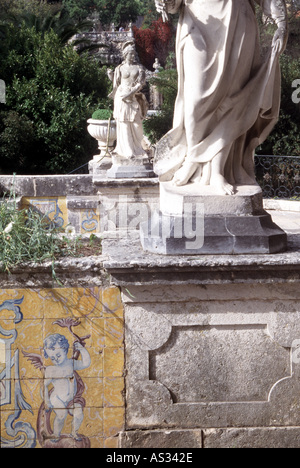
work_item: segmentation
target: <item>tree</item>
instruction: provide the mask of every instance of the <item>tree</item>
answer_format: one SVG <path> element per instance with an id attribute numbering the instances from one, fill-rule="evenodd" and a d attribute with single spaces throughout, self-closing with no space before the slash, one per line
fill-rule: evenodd
<path id="1" fill-rule="evenodd" d="M 53 14 L 60 10 L 61 10 L 61 3 L 43 0 L 0 0 L 0 19 L 4 19 L 10 16 L 18 16 L 25 13 L 31 13 L 41 17 L 47 16 L 49 13 Z"/>
<path id="2" fill-rule="evenodd" d="M 80 19 L 87 18 L 92 12 L 98 12 L 100 21 L 103 26 L 113 23 L 117 26 L 130 22 L 134 22 L 141 12 L 141 6 L 139 0 L 63 0 L 63 6 L 65 7 L 71 18 Z"/>
<path id="3" fill-rule="evenodd" d="M 174 107 L 177 94 L 178 76 L 176 69 L 166 67 L 166 69 L 161 71 L 151 80 L 152 84 L 156 86 L 163 97 L 163 103 L 161 111 L 156 115 L 152 116 L 144 121 L 143 125 L 146 134 L 152 143 L 154 144 L 164 136 L 172 127 L 173 121 Z M 170 64 L 172 60 L 170 56 Z"/>
<path id="4" fill-rule="evenodd" d="M 143 28 L 148 28 L 151 26 L 152 22 L 158 20 L 159 16 L 161 15 L 157 12 L 154 0 L 141 0 L 140 3 L 141 12 L 140 14 L 144 16 Z"/>
<path id="5" fill-rule="evenodd" d="M 101 69 L 87 54 L 79 55 L 70 44 L 63 46 L 60 37 L 51 29 L 43 33 L 33 28 L 28 28 L 24 23 L 17 30 L 12 23 L 9 27 L 9 33 L 6 37 L 6 47 L 0 47 L 0 69 L 7 86 L 6 91 L 6 104 L 1 106 L 0 127 L 0 154 L 1 168 L 6 172 L 15 171 L 20 174 L 38 173 L 43 174 L 69 172 L 90 159 L 96 148 L 93 139 L 88 135 L 86 121 L 98 105 L 99 100 L 107 97 L 109 84 L 105 69 Z"/>
<path id="6" fill-rule="evenodd" d="M 160 62 L 163 67 L 170 50 L 170 46 L 174 35 L 173 27 L 171 23 L 172 22 L 164 23 L 160 17 L 158 20 L 152 22 L 148 29 L 134 27 L 133 30 L 136 42 L 136 47 L 141 63 L 150 70 L 153 70 L 153 65 L 156 57 Z"/>

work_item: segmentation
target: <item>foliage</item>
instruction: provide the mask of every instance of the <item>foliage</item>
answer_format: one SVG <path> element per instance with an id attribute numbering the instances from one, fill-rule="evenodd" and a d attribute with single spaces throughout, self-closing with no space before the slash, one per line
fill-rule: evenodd
<path id="1" fill-rule="evenodd" d="M 0 270 L 9 272 L 12 267 L 25 262 L 41 263 L 47 260 L 52 262 L 52 275 L 56 279 L 55 268 L 55 260 L 59 257 L 76 255 L 78 243 L 78 238 L 69 238 L 64 236 L 60 236 L 58 231 L 50 224 L 47 216 L 41 214 L 37 211 L 30 209 L 26 209 L 18 210 L 17 201 L 13 192 L 8 197 L 4 197 L 0 203 Z"/>
<path id="2" fill-rule="evenodd" d="M 9 170 L 13 166 L 17 169 L 28 164 L 30 167 L 30 160 L 35 149 L 35 139 L 34 126 L 29 118 L 25 115 L 21 117 L 17 112 L 10 110 L 10 111 L 0 113 L 0 123 L 2 124 L 0 127 L 0 145 L 1 165 L 4 169 L 6 166 Z"/>
<path id="3" fill-rule="evenodd" d="M 158 20 L 159 16 L 160 18 L 160 13 L 157 12 L 154 0 L 143 0 L 141 3 L 141 13 L 144 17 L 143 28 L 148 28 L 151 26 L 152 22 Z"/>
<path id="4" fill-rule="evenodd" d="M 0 64 L 1 74 L 7 85 L 6 92 L 7 103 L 2 108 L 0 126 L 0 157 L 2 170 L 9 171 L 12 167 L 19 173 L 65 173 L 88 161 L 94 150 L 95 143 L 86 130 L 86 121 L 97 107 L 98 100 L 107 96 L 109 84 L 105 69 L 101 67 L 86 54 L 79 55 L 71 45 L 62 45 L 60 37 L 52 29 L 42 32 L 36 31 L 35 27 L 29 28 L 24 24 L 16 30 L 13 25 L 8 25 L 9 31 L 5 46 L 0 46 Z M 24 130 L 20 129 L 24 122 Z"/>
<path id="5" fill-rule="evenodd" d="M 92 119 L 99 120 L 108 120 L 112 118 L 112 113 L 110 110 L 106 109 L 97 109 L 92 115 Z"/>
<path id="6" fill-rule="evenodd" d="M 281 58 L 281 72 L 282 76 L 281 97 L 281 108 L 279 121 L 270 135 L 267 139 L 257 150 L 257 154 L 266 154 L 283 155 L 300 156 L 300 111 L 299 104 L 293 102 L 292 95 L 295 90 L 292 86 L 292 83 L 300 77 L 300 58 L 292 58 L 285 54 Z"/>
<path id="7" fill-rule="evenodd" d="M 21 15 L 25 13 L 30 13 L 42 18 L 50 14 L 54 14 L 61 10 L 61 4 L 57 2 L 48 2 L 45 0 L 0 0 L 0 19 L 4 19 L 8 16 L 17 16 Z"/>
<path id="8" fill-rule="evenodd" d="M 141 63 L 150 70 L 153 70 L 153 65 L 156 57 L 158 58 L 161 64 L 165 65 L 166 60 L 170 50 L 171 42 L 174 36 L 172 24 L 170 22 L 164 23 L 160 17 L 158 20 L 152 22 L 148 29 L 133 27 L 133 30 L 136 42 L 136 47 Z"/>
<path id="9" fill-rule="evenodd" d="M 150 141 L 154 144 L 168 132 L 172 128 L 174 108 L 177 92 L 177 71 L 174 69 L 167 69 L 161 71 L 157 76 L 151 80 L 152 84 L 156 86 L 163 96 L 163 102 L 162 109 L 159 113 L 145 120 L 143 124 L 146 133 Z"/>
<path id="10" fill-rule="evenodd" d="M 99 12 L 99 19 L 102 25 L 108 25 L 113 23 L 117 26 L 127 23 L 131 21 L 134 22 L 140 14 L 141 9 L 139 1 L 135 0 L 63 0 L 63 6 L 67 11 L 71 18 L 79 19 L 83 19 L 95 12 Z"/>

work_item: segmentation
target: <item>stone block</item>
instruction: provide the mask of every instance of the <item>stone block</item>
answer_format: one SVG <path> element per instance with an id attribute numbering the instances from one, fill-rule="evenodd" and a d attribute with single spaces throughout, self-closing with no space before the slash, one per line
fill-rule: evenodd
<path id="1" fill-rule="evenodd" d="M 163 269 L 167 278 L 166 262 L 159 262 L 160 257 L 152 255 L 148 282 L 141 281 L 143 268 L 150 267 L 150 257 L 141 263 L 134 282 L 128 270 L 134 267 L 136 260 L 131 256 L 131 267 L 123 258 L 123 299 L 125 307 L 126 376 L 126 399 L 127 405 L 126 434 L 121 437 L 123 447 L 151 447 L 164 441 L 163 434 L 160 442 L 156 431 L 203 431 L 203 447 L 260 446 L 293 446 L 297 444 L 297 429 L 300 425 L 300 416 L 298 400 L 300 374 L 298 344 L 300 338 L 298 284 L 296 277 L 290 282 L 293 267 L 287 267 L 290 271 L 286 277 L 279 263 L 290 254 L 275 256 L 247 257 L 258 271 L 265 261 L 277 258 L 277 267 L 273 264 L 273 281 L 257 282 L 249 278 L 245 282 L 241 271 L 230 282 L 220 282 L 211 278 L 207 282 L 193 281 L 191 270 L 196 270 L 205 263 L 207 272 L 218 257 L 220 264 L 218 268 L 232 270 L 233 262 L 227 263 L 229 256 L 212 257 L 193 263 L 191 259 L 184 261 L 190 265 L 190 271 L 185 280 L 180 275 L 180 258 L 177 257 L 177 270 L 170 281 L 155 283 L 155 270 Z M 111 263 L 110 272 L 121 271 L 121 267 Z M 281 279 L 276 273 L 276 267 L 280 271 Z M 189 443 L 195 444 L 192 434 Z M 234 263 L 238 264 L 241 258 L 237 257 Z M 170 257 L 168 264 L 170 270 L 172 262 Z M 128 276 L 127 286 L 125 270 Z"/>
<path id="2" fill-rule="evenodd" d="M 194 215 L 190 218 L 186 216 L 181 217 L 165 215 L 157 212 L 152 214 L 151 219 L 141 225 L 141 243 L 145 251 L 165 255 L 198 255 L 217 254 L 221 255 L 232 254 L 265 254 L 285 251 L 287 247 L 287 237 L 283 230 L 273 223 L 271 216 L 267 213 L 255 216 L 205 216 L 200 213 Z"/>
<path id="3" fill-rule="evenodd" d="M 115 179 L 123 179 L 148 178 L 155 177 L 151 163 L 146 165 L 139 165 L 141 166 L 136 165 L 131 166 L 113 165 L 107 172 L 107 177 Z"/>
<path id="4" fill-rule="evenodd" d="M 207 429 L 203 431 L 203 444 L 204 448 L 287 448 L 299 448 L 300 428 L 298 427 L 289 427 L 284 428 L 278 427 L 274 427 L 270 428 L 249 428 L 219 429 Z"/>
<path id="5" fill-rule="evenodd" d="M 160 448 L 171 449 L 202 448 L 202 430 L 171 430 L 157 430 L 135 431 L 121 432 L 119 438 L 119 448 Z"/>
<path id="6" fill-rule="evenodd" d="M 146 251 L 163 255 L 170 255 L 243 254 L 265 254 L 285 251 L 287 247 L 287 236 L 272 220 L 271 216 L 263 210 L 263 202 L 261 189 L 257 186 L 238 187 L 235 196 L 224 196 L 214 195 L 212 187 L 201 187 L 196 190 L 193 184 L 181 187 L 176 186 L 170 182 L 160 182 L 160 211 L 152 213 L 148 222 L 142 224 L 140 230 L 142 247 Z"/>

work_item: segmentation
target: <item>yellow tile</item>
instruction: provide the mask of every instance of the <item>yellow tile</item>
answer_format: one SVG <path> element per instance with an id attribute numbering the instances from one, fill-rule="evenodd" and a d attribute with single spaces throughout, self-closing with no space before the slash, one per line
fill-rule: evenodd
<path id="1" fill-rule="evenodd" d="M 31 406 L 32 410 L 37 412 L 42 404 L 43 400 L 42 396 L 44 392 L 44 382 L 42 378 L 42 373 L 40 373 L 40 379 L 36 378 L 22 378 L 20 382 L 21 382 L 22 392 L 24 396 L 27 403 Z M 36 424 L 36 421 L 33 423 Z"/>
<path id="2" fill-rule="evenodd" d="M 96 348 L 103 349 L 105 345 L 105 320 L 102 318 L 92 318 L 91 321 L 91 346 Z"/>
<path id="3" fill-rule="evenodd" d="M 109 448 L 113 449 L 114 448 L 119 448 L 118 443 L 118 437 L 110 437 L 105 439 L 104 440 L 104 448 Z"/>
<path id="4" fill-rule="evenodd" d="M 22 297 L 22 295 L 20 290 L 10 289 L 0 289 L 0 304 L 2 304 L 5 300 L 9 300 L 17 298 Z"/>
<path id="5" fill-rule="evenodd" d="M 123 317 L 123 307 L 121 299 L 121 296 L 119 288 L 115 287 L 108 287 L 110 288 L 106 288 L 103 292 L 102 298 L 104 309 L 104 316 L 107 317 Z"/>
<path id="6" fill-rule="evenodd" d="M 25 319 L 31 319 L 29 318 L 36 319 L 43 318 L 44 312 L 44 305 L 42 299 L 36 291 L 32 290 L 24 290 L 19 292 L 24 298 L 24 299 L 21 305 L 21 309 Z"/>
<path id="7" fill-rule="evenodd" d="M 112 318 L 107 318 L 105 321 L 105 346 L 108 347 L 122 347 L 123 343 L 124 335 L 124 322 L 122 318 L 118 318 L 114 317 Z"/>
<path id="8" fill-rule="evenodd" d="M 120 377 L 114 377 L 110 378 L 104 378 L 104 407 L 120 407 L 124 406 L 124 389 L 125 385 L 124 382 L 124 378 Z"/>
<path id="9" fill-rule="evenodd" d="M 87 405 L 84 409 L 84 420 L 79 432 L 89 438 L 92 447 L 117 448 L 117 434 L 124 426 L 124 381 L 123 377 L 124 363 L 123 336 L 123 310 L 119 288 L 111 287 L 104 290 L 101 288 L 64 288 L 33 290 L 9 290 L 4 294 L 0 291 L 0 304 L 6 300 L 24 298 L 20 306 L 24 319 L 18 324 L 14 324 L 14 315 L 9 311 L 1 313 L 1 326 L 6 330 L 17 330 L 18 336 L 16 341 L 12 346 L 12 353 L 19 349 L 20 369 L 20 383 L 25 400 L 32 407 L 33 415 L 28 411 L 22 414 L 32 427 L 36 428 L 39 407 L 42 403 L 44 390 L 43 371 L 34 367 L 33 362 L 22 352 L 39 355 L 44 366 L 54 365 L 50 359 L 45 359 L 43 350 L 45 336 L 57 333 L 65 336 L 69 343 L 69 360 L 73 355 L 73 344 L 76 339 L 67 326 L 69 319 L 79 320 L 79 324 L 71 329 L 80 337 L 91 335 L 86 341 L 86 348 L 91 358 L 91 366 L 78 372 L 83 381 L 85 388 L 83 395 Z M 14 412 L 14 395 L 15 371 L 12 367 L 11 380 L 12 384 L 11 403 L 0 408 L 1 430 L 5 434 L 5 417 Z M 67 433 L 71 432 L 73 419 L 69 414 L 63 432 Z M 0 370 L 5 366 L 4 351 L 0 345 Z M 56 414 L 52 414 L 51 419 L 52 426 Z M 41 447 L 37 441 L 36 448 Z"/>
<path id="10" fill-rule="evenodd" d="M 85 288 L 79 288 L 74 290 L 72 304 L 72 308 L 71 313 L 76 317 L 88 316 L 91 320 L 92 317 L 101 317 L 103 309 L 101 298 L 102 298 L 102 290 L 99 288 L 83 289 Z"/>
<path id="11" fill-rule="evenodd" d="M 100 232 L 100 216 L 98 210 L 92 209 L 87 209 L 89 210 L 83 209 L 85 210 L 80 210 L 80 230 L 81 234 L 90 234 Z"/>
<path id="12" fill-rule="evenodd" d="M 46 217 L 59 228 L 65 228 L 68 223 L 68 214 L 66 197 L 23 197 L 21 204 L 22 209 L 26 209 L 31 208 L 38 211 L 41 215 Z"/>
<path id="13" fill-rule="evenodd" d="M 15 346 L 19 348 L 23 351 L 37 353 L 43 346 L 43 328 L 44 324 L 42 319 L 31 319 L 27 320 L 23 320 L 20 324 L 16 324 L 16 328 L 18 335 Z"/>
<path id="14" fill-rule="evenodd" d="M 104 377 L 122 377 L 124 370 L 124 353 L 123 349 L 117 348 L 104 348 Z"/>
<path id="15" fill-rule="evenodd" d="M 124 430 L 125 420 L 125 412 L 124 408 L 104 408 L 104 421 L 103 432 L 105 438 L 110 437 L 115 437 L 120 431 Z"/>
<path id="16" fill-rule="evenodd" d="M 84 420 L 82 425 L 80 428 L 80 433 L 85 435 L 86 437 L 93 438 L 103 437 L 103 408 L 90 408 L 86 407 L 84 410 Z"/>
<path id="17" fill-rule="evenodd" d="M 72 317 L 72 302 L 73 290 L 68 288 L 61 288 L 63 289 L 44 290 L 43 295 L 44 298 L 43 303 L 44 313 L 44 317 L 49 319 L 51 318 L 55 319 L 67 317 Z"/>
<path id="18" fill-rule="evenodd" d="M 94 437 L 90 438 L 91 449 L 100 449 L 105 448 L 104 444 L 105 440 L 103 437 Z"/>
<path id="19" fill-rule="evenodd" d="M 0 421 L 1 425 L 0 430 L 1 437 L 9 441 L 13 444 L 14 442 L 14 437 L 7 434 L 5 425 L 9 417 L 10 417 L 15 413 L 11 411 L 2 411 L 1 409 L 0 416 L 1 420 Z M 24 410 L 23 412 L 22 410 L 22 415 L 20 419 L 16 420 L 16 423 L 20 421 L 31 424 L 34 431 L 36 432 L 36 426 L 35 422 L 37 417 L 37 411 L 32 413 L 26 410 Z M 35 445 L 36 443 L 36 439 L 33 439 L 29 441 L 30 446 L 31 445 Z M 23 443 L 23 444 L 28 442 L 27 441 L 26 436 Z M 32 437 L 36 436 L 34 435 L 36 434 L 32 433 Z M 19 447 L 22 448 L 22 446 Z"/>
<path id="20" fill-rule="evenodd" d="M 80 375 L 84 378 L 86 377 L 93 378 L 102 378 L 103 376 L 103 354 L 101 350 L 96 348 L 88 348 L 88 351 L 90 355 L 91 359 L 91 363 L 90 367 L 82 371 L 80 371 Z"/>
<path id="21" fill-rule="evenodd" d="M 85 392 L 83 396 L 86 401 L 86 406 L 90 408 L 103 408 L 103 399 L 104 387 L 103 379 L 101 378 L 85 378 L 84 381 L 85 388 Z"/>

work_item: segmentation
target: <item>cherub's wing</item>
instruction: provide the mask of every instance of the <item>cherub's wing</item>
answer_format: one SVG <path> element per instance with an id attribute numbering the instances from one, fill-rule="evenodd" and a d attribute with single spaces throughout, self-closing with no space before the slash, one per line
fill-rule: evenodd
<path id="1" fill-rule="evenodd" d="M 23 355 L 27 358 L 27 360 L 31 361 L 31 363 L 36 369 L 43 370 L 45 369 L 45 365 L 44 367 L 43 362 L 41 355 L 36 354 L 32 353 L 28 353 L 24 351 L 22 351 Z"/>

